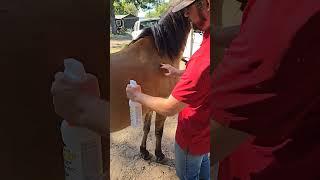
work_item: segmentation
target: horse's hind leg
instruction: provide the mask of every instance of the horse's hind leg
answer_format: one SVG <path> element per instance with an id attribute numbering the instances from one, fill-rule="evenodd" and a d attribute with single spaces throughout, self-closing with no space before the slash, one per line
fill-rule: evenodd
<path id="1" fill-rule="evenodd" d="M 165 156 L 162 152 L 161 146 L 161 142 L 163 133 L 164 123 L 166 119 L 166 116 L 161 115 L 157 113 L 156 115 L 155 124 L 155 130 L 156 142 L 156 146 L 155 153 L 157 162 L 160 162 L 164 160 Z"/>
<path id="2" fill-rule="evenodd" d="M 147 113 L 145 117 L 143 130 L 144 132 L 143 138 L 140 146 L 140 152 L 143 159 L 148 160 L 151 158 L 151 157 L 147 149 L 146 148 L 146 143 L 148 134 L 150 131 L 151 122 L 152 116 L 153 111 L 151 111 Z"/>

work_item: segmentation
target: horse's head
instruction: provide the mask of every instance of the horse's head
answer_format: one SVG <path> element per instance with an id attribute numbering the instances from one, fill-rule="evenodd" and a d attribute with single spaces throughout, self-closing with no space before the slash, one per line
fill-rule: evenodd
<path id="1" fill-rule="evenodd" d="M 184 15 L 182 11 L 179 11 L 174 13 L 171 11 L 172 7 L 162 16 L 157 24 L 151 27 L 144 29 L 137 39 L 131 42 L 133 43 L 139 39 L 148 36 L 152 36 L 154 40 L 155 45 L 160 56 L 168 56 L 171 60 L 175 60 L 180 56 L 183 51 L 186 44 L 187 38 L 191 28 L 191 25 L 188 19 Z"/>

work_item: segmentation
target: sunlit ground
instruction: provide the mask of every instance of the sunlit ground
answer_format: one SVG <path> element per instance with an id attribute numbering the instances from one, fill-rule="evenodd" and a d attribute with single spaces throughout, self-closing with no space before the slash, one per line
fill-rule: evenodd
<path id="1" fill-rule="evenodd" d="M 114 53 L 119 51 L 126 47 L 131 41 L 132 40 L 132 36 L 129 34 L 125 34 L 121 35 L 110 35 L 110 53 Z"/>

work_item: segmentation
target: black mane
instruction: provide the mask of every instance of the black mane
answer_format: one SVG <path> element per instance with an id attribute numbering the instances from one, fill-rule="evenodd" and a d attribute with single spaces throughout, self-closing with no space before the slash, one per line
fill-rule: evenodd
<path id="1" fill-rule="evenodd" d="M 191 26 L 189 20 L 184 15 L 182 11 L 180 11 L 173 13 L 170 8 L 168 12 L 163 16 L 160 19 L 158 23 L 151 27 L 144 29 L 137 39 L 131 42 L 130 44 L 135 42 L 139 39 L 148 36 L 152 36 L 154 40 L 157 50 L 161 56 L 168 55 L 172 59 L 178 56 L 182 49 L 185 45 L 187 38 L 188 33 L 190 32 Z"/>

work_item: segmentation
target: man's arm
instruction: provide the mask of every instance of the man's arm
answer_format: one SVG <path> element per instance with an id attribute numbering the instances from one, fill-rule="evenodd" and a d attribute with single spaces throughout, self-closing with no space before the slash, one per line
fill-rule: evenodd
<path id="1" fill-rule="evenodd" d="M 171 95 L 167 98 L 158 97 L 154 97 L 143 93 L 141 92 L 141 88 L 138 84 L 136 87 L 132 87 L 131 85 L 127 85 L 126 91 L 127 95 L 128 98 L 132 100 L 140 103 L 145 106 L 150 108 L 158 113 L 163 115 L 166 116 L 172 116 L 181 111 L 186 105 L 186 104 L 180 101 L 179 101 Z"/>
<path id="2" fill-rule="evenodd" d="M 166 116 L 172 116 L 176 114 L 182 110 L 186 105 L 185 103 L 181 102 L 176 99 L 171 95 L 167 98 L 155 97 L 142 93 L 141 93 L 137 95 L 136 101 L 137 101 L 143 105 L 149 107 L 158 113 L 163 115 Z"/>
<path id="3" fill-rule="evenodd" d="M 179 78 L 185 71 L 186 70 L 178 70 L 177 76 L 178 74 Z"/>
<path id="4" fill-rule="evenodd" d="M 226 127 L 220 124 L 212 119 L 211 122 L 211 152 L 213 155 L 214 163 L 215 163 L 222 160 L 230 154 L 242 143 L 250 136 L 246 133 Z"/>

